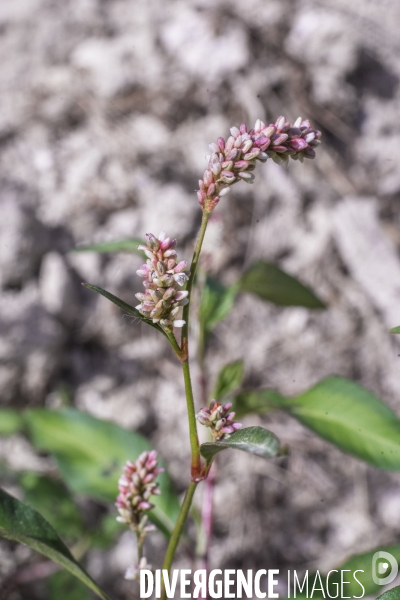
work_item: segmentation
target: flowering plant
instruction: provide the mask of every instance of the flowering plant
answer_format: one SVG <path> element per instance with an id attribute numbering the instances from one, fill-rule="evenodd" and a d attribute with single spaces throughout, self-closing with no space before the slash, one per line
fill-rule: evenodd
<path id="1" fill-rule="evenodd" d="M 290 160 L 313 159 L 322 135 L 306 120 L 298 119 L 292 124 L 280 116 L 275 123 L 267 125 L 259 119 L 251 130 L 245 124 L 232 128 L 227 139 L 221 137 L 209 147 L 211 152 L 197 192 L 202 217 L 191 263 L 178 259 L 176 241 L 163 232 L 157 236 L 149 232 L 137 249 L 147 257 L 137 273 L 143 281 L 144 291 L 135 294 L 139 302 L 136 308 L 95 285 L 83 284 L 88 288 L 102 295 L 131 315 L 154 328 L 166 337 L 181 366 L 184 381 L 191 454 L 191 467 L 187 491 L 181 505 L 172 493 L 168 474 L 158 464 L 157 451 L 150 449 L 147 441 L 116 426 L 73 411 L 29 411 L 21 417 L 13 413 L 2 414 L 9 424 L 9 432 L 26 429 L 37 448 L 53 453 L 66 484 L 74 491 L 88 494 L 97 499 L 108 501 L 116 491 L 117 470 L 124 468 L 118 482 L 119 493 L 115 505 L 119 513 L 118 522 L 130 528 L 137 540 L 137 563 L 127 567 L 126 579 L 138 579 L 142 570 L 153 570 L 145 554 L 145 537 L 158 527 L 169 539 L 162 569 L 169 573 L 199 484 L 207 479 L 201 525 L 202 535 L 210 536 L 213 480 L 211 469 L 218 453 L 226 449 L 239 449 L 268 459 L 287 453 L 275 435 L 267 429 L 257 426 L 244 427 L 235 417 L 275 410 L 286 410 L 305 425 L 338 447 L 380 468 L 400 469 L 400 454 L 398 440 L 400 421 L 381 401 L 359 386 L 340 378 L 329 377 L 297 398 L 287 398 L 269 390 L 237 391 L 243 379 L 243 364 L 241 360 L 226 365 L 220 373 L 210 402 L 208 398 L 205 359 L 207 335 L 230 310 L 238 291 L 249 292 L 280 305 L 295 305 L 318 309 L 326 307 L 312 291 L 273 265 L 260 261 L 251 266 L 236 284 L 228 288 L 208 277 L 203 278 L 198 316 L 199 328 L 198 360 L 203 379 L 202 407 L 196 406 L 190 368 L 189 330 L 193 297 L 203 240 L 210 217 L 220 201 L 237 182 L 253 183 L 256 165 L 271 159 L 279 165 L 287 166 Z M 109 597 L 86 572 L 45 519 L 37 512 L 0 489 L 0 535 L 28 545 L 65 568 L 104 600 Z M 78 441 L 102 439 L 94 454 L 89 444 L 82 449 L 78 449 Z M 208 433 L 209 441 L 200 444 L 198 424 Z M 162 586 L 161 597 L 166 599 L 166 588 Z"/>

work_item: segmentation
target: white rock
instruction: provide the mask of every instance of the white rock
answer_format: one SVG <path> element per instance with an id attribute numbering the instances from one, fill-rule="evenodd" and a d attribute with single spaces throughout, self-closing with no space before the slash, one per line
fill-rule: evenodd
<path id="1" fill-rule="evenodd" d="M 1 216 L 0 225 L 0 286 L 15 286 L 20 285 L 34 275 L 48 241 L 47 233 L 44 227 L 36 218 L 32 210 L 17 201 L 22 191 L 16 190 L 4 191 L 0 203 Z"/>
<path id="2" fill-rule="evenodd" d="M 191 75 L 203 77 L 206 81 L 216 81 L 225 75 L 236 71 L 246 65 L 249 59 L 249 54 L 246 36 L 244 29 L 235 24 L 219 35 L 215 33 L 211 18 L 207 13 L 196 12 L 184 3 L 180 2 L 169 13 L 170 17 L 161 29 L 161 39 L 167 50 Z"/>
<path id="3" fill-rule="evenodd" d="M 400 261 L 395 247 L 384 231 L 378 219 L 378 205 L 376 200 L 372 198 L 359 198 L 347 197 L 337 206 L 334 216 L 334 236 L 344 261 L 353 276 L 361 286 L 376 308 L 380 310 L 388 328 L 395 326 L 400 319 Z"/>
<path id="4" fill-rule="evenodd" d="M 338 98 L 351 90 L 346 87 L 344 78 L 356 65 L 358 44 L 355 36 L 351 35 L 348 21 L 335 12 L 324 9 L 312 7 L 314 8 L 301 10 L 295 17 L 292 28 L 285 42 L 285 46 L 288 53 L 295 58 L 309 65 L 313 84 L 313 92 L 316 99 L 320 102 L 329 102 L 334 98 Z"/>
<path id="5" fill-rule="evenodd" d="M 76 307 L 76 295 L 74 282 L 66 264 L 62 256 L 56 252 L 49 252 L 44 256 L 41 267 L 39 282 L 42 303 L 48 312 L 53 315 L 69 321 L 74 319 Z"/>
<path id="6" fill-rule="evenodd" d="M 161 231 L 165 231 L 168 236 L 172 236 L 181 239 L 191 231 L 194 215 L 200 210 L 195 192 L 190 195 L 179 184 L 168 184 L 163 186 L 159 186 L 149 178 L 142 177 L 138 177 L 137 182 L 137 189 L 138 199 L 142 207 L 147 209 L 141 211 L 141 231 L 145 232 L 151 232 L 156 235 Z"/>

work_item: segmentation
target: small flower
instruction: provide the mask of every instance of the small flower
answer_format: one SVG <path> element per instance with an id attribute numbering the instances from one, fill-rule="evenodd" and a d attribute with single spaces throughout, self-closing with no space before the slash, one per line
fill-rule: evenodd
<path id="1" fill-rule="evenodd" d="M 130 580 L 139 580 L 140 570 L 144 569 L 149 570 L 153 570 L 153 569 L 152 565 L 147 562 L 147 559 L 144 555 L 140 560 L 138 565 L 135 565 L 127 569 L 125 575 L 125 579 Z"/>
<path id="2" fill-rule="evenodd" d="M 197 194 L 200 205 L 210 211 L 216 206 L 222 196 L 228 192 L 231 185 L 241 180 L 250 184 L 255 180 L 252 172 L 256 165 L 256 161 L 265 162 L 270 157 L 278 164 L 287 165 L 289 157 L 302 162 L 304 158 L 315 158 L 315 149 L 320 143 L 321 132 L 312 128 L 309 121 L 298 118 L 293 125 L 282 116 L 273 124 L 267 125 L 258 118 L 253 129 L 248 130 L 246 125 L 242 124 L 240 128 L 232 127 L 230 131 L 231 135 L 226 141 L 220 137 L 217 142 L 209 146 L 211 154 L 208 158 L 208 164 L 202 179 L 199 183 Z"/>
<path id="3" fill-rule="evenodd" d="M 145 317 L 169 330 L 173 327 L 182 327 L 186 322 L 177 318 L 180 307 L 188 303 L 188 291 L 178 290 L 187 282 L 188 276 L 183 272 L 187 265 L 186 261 L 177 262 L 175 249 L 176 241 L 167 237 L 162 231 L 157 239 L 151 232 L 145 236 L 148 245 L 142 245 L 138 248 L 144 251 L 148 259 L 136 273 L 144 279 L 145 292 L 136 294 L 140 304 L 135 308 Z"/>
<path id="4" fill-rule="evenodd" d="M 115 505 L 118 509 L 120 515 L 117 520 L 128 525 L 137 533 L 138 537 L 143 536 L 148 532 L 154 530 L 153 525 L 148 525 L 148 518 L 145 513 L 153 508 L 153 504 L 149 501 L 152 495 L 160 495 L 160 490 L 156 481 L 157 474 L 164 470 L 157 466 L 157 452 L 153 450 L 149 452 L 143 452 L 135 462 L 128 461 L 123 469 L 123 473 L 119 480 L 118 485 L 119 493 Z"/>
<path id="5" fill-rule="evenodd" d="M 212 434 L 215 440 L 219 441 L 223 439 L 227 439 L 231 434 L 242 427 L 242 424 L 234 421 L 235 413 L 229 411 L 232 407 L 232 403 L 227 403 L 223 405 L 214 400 L 212 400 L 209 406 L 202 409 L 197 413 L 196 417 L 199 422 L 206 427 L 210 428 Z"/>

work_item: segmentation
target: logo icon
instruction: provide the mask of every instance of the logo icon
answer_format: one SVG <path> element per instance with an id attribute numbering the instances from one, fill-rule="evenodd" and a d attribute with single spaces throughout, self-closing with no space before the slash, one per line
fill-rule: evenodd
<path id="1" fill-rule="evenodd" d="M 399 568 L 398 563 L 394 556 L 387 552 L 383 551 L 379 551 L 373 555 L 372 562 L 372 577 L 375 584 L 383 586 L 392 583 L 397 576 Z"/>

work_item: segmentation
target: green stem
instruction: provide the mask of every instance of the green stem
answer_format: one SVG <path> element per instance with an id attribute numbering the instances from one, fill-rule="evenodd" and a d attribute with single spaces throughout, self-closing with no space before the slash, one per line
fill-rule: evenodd
<path id="1" fill-rule="evenodd" d="M 182 356 L 181 350 L 180 348 L 173 332 L 165 330 L 166 335 L 172 347 L 179 359 L 181 359 L 181 354 Z"/>
<path id="2" fill-rule="evenodd" d="M 194 401 L 189 364 L 188 338 L 189 326 L 189 313 L 190 303 L 183 308 L 183 320 L 186 322 L 182 329 L 181 349 L 180 358 L 182 365 L 185 387 L 188 415 L 191 450 L 192 481 L 200 481 L 201 462 L 199 441 L 198 439 Z M 209 211 L 203 211 L 201 224 L 195 245 L 190 271 L 189 278 L 186 289 L 189 293 L 190 298 L 203 241 L 210 215 Z"/>
<path id="3" fill-rule="evenodd" d="M 188 359 L 182 363 L 182 367 L 184 379 L 188 416 L 190 441 L 191 447 L 191 465 L 192 481 L 199 481 L 200 477 L 201 463 L 200 448 L 197 430 L 196 418 L 194 401 L 189 364 Z"/>
<path id="4" fill-rule="evenodd" d="M 191 293 L 199 260 L 199 258 L 209 218 L 211 213 L 207 211 L 203 211 L 201 224 L 194 250 L 194 252 L 190 269 L 189 279 L 186 288 L 189 293 L 189 300 Z M 188 350 L 189 313 L 190 303 L 183 308 L 183 320 L 185 320 L 185 324 L 182 329 L 182 341 L 181 345 L 182 351 L 187 354 Z"/>
<path id="5" fill-rule="evenodd" d="M 171 332 L 166 335 L 182 364 L 188 415 L 190 441 L 191 447 L 191 472 L 192 480 L 188 488 L 173 531 L 170 540 L 165 557 L 163 568 L 169 572 L 171 568 L 174 557 L 191 505 L 196 488 L 199 481 L 204 478 L 201 472 L 201 461 L 200 448 L 197 430 L 194 399 L 192 387 L 189 363 L 188 341 L 189 323 L 189 303 L 183 309 L 183 317 L 185 324 L 182 329 L 181 347 L 178 346 L 175 337 Z M 186 289 L 189 293 L 189 300 L 191 294 L 202 245 L 210 214 L 210 211 L 203 211 L 201 224 L 194 250 L 190 271 L 189 278 Z M 162 599 L 165 600 L 166 594 L 164 586 L 162 586 Z"/>
<path id="6" fill-rule="evenodd" d="M 185 387 L 189 425 L 191 449 L 192 481 L 200 481 L 201 462 L 199 442 L 198 438 L 196 421 L 194 400 L 189 365 L 188 335 L 189 329 L 189 313 L 190 303 L 183 308 L 183 320 L 186 322 L 182 329 L 181 350 L 181 358 Z M 209 211 L 203 211 L 201 224 L 194 250 L 190 271 L 189 278 L 186 289 L 189 293 L 190 298 L 203 241 L 210 215 Z"/>
<path id="7" fill-rule="evenodd" d="M 177 547 L 189 512 L 195 491 L 197 486 L 197 482 L 191 482 L 188 488 L 183 502 L 172 534 L 169 543 L 163 565 L 163 570 L 167 570 L 169 574 Z M 165 586 L 162 583 L 162 589 L 161 600 L 165 600 L 166 596 Z"/>
<path id="8" fill-rule="evenodd" d="M 143 556 L 143 550 L 144 538 L 141 536 L 137 536 L 137 546 L 138 562 L 138 566 Z"/>

